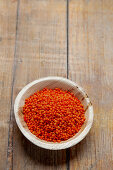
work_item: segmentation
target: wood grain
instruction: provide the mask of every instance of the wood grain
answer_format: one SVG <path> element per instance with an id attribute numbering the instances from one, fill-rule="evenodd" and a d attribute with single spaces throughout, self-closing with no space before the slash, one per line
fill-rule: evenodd
<path id="1" fill-rule="evenodd" d="M 112 141 L 113 121 L 112 117 L 113 107 L 113 100 L 112 96 L 113 90 L 113 49 L 113 0 L 31 0 L 1 0 L 0 3 L 0 99 L 0 111 L 1 109 L 0 118 L 0 169 L 21 170 L 33 169 L 45 170 L 57 170 L 63 169 L 72 170 L 108 170 L 112 170 Z M 13 108 L 14 100 L 19 91 L 28 83 L 38 78 L 52 75 L 57 76 L 68 77 L 84 88 L 93 102 L 95 115 L 93 127 L 87 137 L 82 142 L 68 150 L 56 151 L 51 151 L 42 149 L 35 146 L 23 137 L 16 124 L 14 119 Z"/>
<path id="2" fill-rule="evenodd" d="M 67 65 L 66 42 L 66 1 L 60 0 L 62 1 L 52 0 L 38 0 L 40 1 L 34 0 L 30 1 L 28 0 L 20 1 L 19 9 L 18 24 L 17 39 L 15 60 L 16 62 L 15 66 L 14 89 L 14 99 L 19 91 L 28 83 L 32 81 L 41 77 L 50 76 L 54 75 L 66 77 L 67 70 L 66 69 Z M 28 141 L 24 137 L 19 130 L 15 122 L 14 127 L 14 132 L 13 137 L 14 135 L 13 148 L 13 169 L 16 170 L 39 169 L 39 170 L 48 169 L 48 170 L 55 169 L 66 169 L 66 150 L 60 151 L 51 151 L 42 149 L 35 146 Z"/>
<path id="3" fill-rule="evenodd" d="M 74 147 L 70 149 L 70 169 L 85 170 L 97 169 L 112 170 L 112 138 L 113 122 L 112 118 L 113 100 L 112 94 L 113 90 L 113 49 L 112 51 L 113 43 L 113 1 L 111 0 L 106 1 L 106 0 L 100 1 L 102 0 L 79 1 L 71 0 L 69 4 L 69 78 L 75 81 L 85 89 L 89 95 L 93 103 L 95 116 L 94 117 L 94 124 L 89 134 L 81 143 Z"/>
<path id="4" fill-rule="evenodd" d="M 9 165 L 9 162 L 11 162 L 10 157 L 10 155 L 12 148 L 9 144 L 10 137 L 9 130 L 9 126 L 12 126 L 11 117 L 10 119 L 10 114 L 12 107 L 11 101 L 12 91 L 11 93 L 12 88 L 11 83 L 12 85 L 12 73 L 14 54 L 15 37 L 16 31 L 16 16 L 17 2 L 13 3 L 12 1 L 5 0 L 1 0 L 0 3 L 0 168 L 1 170 L 7 168 L 5 167 Z"/>

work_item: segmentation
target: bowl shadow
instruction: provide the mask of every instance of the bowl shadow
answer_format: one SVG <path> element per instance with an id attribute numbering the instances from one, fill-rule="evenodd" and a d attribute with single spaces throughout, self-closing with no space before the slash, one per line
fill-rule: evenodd
<path id="1" fill-rule="evenodd" d="M 53 166 L 57 167 L 58 166 L 62 166 L 64 165 L 68 167 L 71 161 L 77 157 L 79 156 L 77 155 L 83 153 L 83 150 L 84 150 L 85 153 L 85 147 L 86 139 L 83 139 L 81 142 L 74 146 L 70 148 L 61 150 L 50 150 L 41 148 L 37 146 L 32 143 L 21 134 L 21 140 L 19 141 L 23 142 L 21 144 L 24 151 L 27 156 L 29 156 L 32 161 L 36 164 L 42 164 L 46 166 Z M 84 149 L 82 150 L 83 147 Z"/>

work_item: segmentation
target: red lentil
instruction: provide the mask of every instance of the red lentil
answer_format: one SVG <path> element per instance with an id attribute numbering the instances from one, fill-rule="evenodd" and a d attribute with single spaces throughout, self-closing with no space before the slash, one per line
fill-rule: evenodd
<path id="1" fill-rule="evenodd" d="M 43 90 L 39 91 L 38 91 L 31 96 L 29 98 L 25 99 L 25 104 L 23 108 L 24 120 L 26 123 L 28 127 L 31 132 L 32 133 L 40 139 L 52 142 L 59 142 L 64 141 L 74 136 L 81 128 L 85 120 L 85 112 L 83 106 L 79 100 L 71 93 L 68 91 L 64 91 L 58 88 L 52 89 L 54 90 L 45 88 Z"/>

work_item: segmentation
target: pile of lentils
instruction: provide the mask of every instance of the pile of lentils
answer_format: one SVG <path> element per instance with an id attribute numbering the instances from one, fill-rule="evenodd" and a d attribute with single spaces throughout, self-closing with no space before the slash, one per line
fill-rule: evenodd
<path id="1" fill-rule="evenodd" d="M 42 140 L 45 140 L 51 142 L 59 142 L 67 140 L 75 135 L 81 128 L 85 120 L 85 111 L 82 104 L 81 103 L 72 93 L 68 91 L 64 91 L 58 88 L 53 89 L 49 89 L 45 88 L 39 91 L 38 91 L 25 100 L 25 104 L 23 107 L 24 120 L 29 128 L 30 132 Z"/>

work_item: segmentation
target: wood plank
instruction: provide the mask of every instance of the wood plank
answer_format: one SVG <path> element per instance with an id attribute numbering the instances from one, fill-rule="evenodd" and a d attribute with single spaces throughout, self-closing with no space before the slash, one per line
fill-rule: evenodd
<path id="1" fill-rule="evenodd" d="M 16 63 L 14 83 L 14 99 L 20 90 L 28 83 L 32 81 L 41 77 L 50 76 L 61 76 L 66 77 L 67 70 L 67 65 L 66 60 L 67 62 L 66 31 L 66 1 L 62 0 L 61 1 L 53 0 L 34 0 L 30 1 L 28 0 L 20 1 L 19 9 L 18 26 L 17 38 L 16 55 L 15 59 Z M 30 169 L 32 170 L 37 169 L 41 170 L 46 169 L 46 170 L 57 169 L 66 169 L 66 150 L 60 151 L 51 151 L 42 149 L 37 147 L 32 144 L 26 139 L 24 137 L 20 132 L 15 122 L 14 126 L 13 157 L 13 170 L 25 170 Z"/>
<path id="2" fill-rule="evenodd" d="M 69 78 L 76 82 L 80 85 L 86 90 L 90 97 L 93 103 L 95 116 L 94 117 L 94 123 L 92 128 L 90 132 L 86 138 L 80 143 L 76 146 L 70 149 L 70 169 L 85 170 L 97 169 L 112 170 L 112 138 L 113 122 L 112 115 L 113 103 L 112 99 L 113 87 L 113 49 L 112 51 L 113 43 L 113 1 L 111 0 L 106 1 L 96 0 L 85 1 L 81 0 L 79 1 L 71 0 L 69 4 Z"/>
<path id="3" fill-rule="evenodd" d="M 0 3 L 0 99 L 1 97 L 0 104 L 0 159 L 0 169 L 6 169 L 6 161 L 8 164 L 7 158 L 9 158 L 9 154 L 10 154 L 8 151 L 8 156 L 7 154 L 7 150 L 8 149 L 9 152 L 10 147 L 7 148 L 8 145 L 8 136 L 10 117 L 11 103 L 11 99 L 12 79 L 12 71 L 14 55 L 15 36 L 16 30 L 16 16 L 17 2 L 14 2 L 6 0 L 1 0 Z"/>

